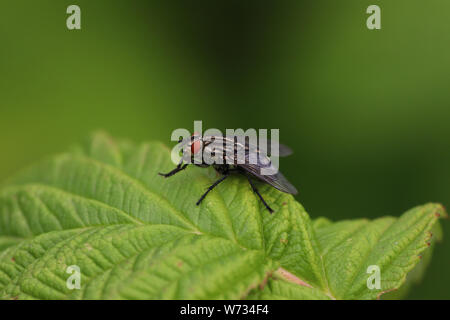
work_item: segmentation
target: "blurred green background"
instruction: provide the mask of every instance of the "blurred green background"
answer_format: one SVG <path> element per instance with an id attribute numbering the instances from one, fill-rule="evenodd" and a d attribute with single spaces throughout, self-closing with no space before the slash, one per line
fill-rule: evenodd
<path id="1" fill-rule="evenodd" d="M 0 180 L 48 154 L 62 151 L 81 140 L 95 129 L 105 129 L 115 136 L 141 140 L 169 141 L 172 130 L 183 127 L 192 130 L 194 120 L 203 120 L 203 128 L 279 128 L 282 141 L 294 148 L 295 154 L 281 162 L 281 169 L 300 191 L 297 197 L 313 217 L 325 216 L 335 220 L 361 217 L 398 216 L 410 207 L 431 201 L 450 204 L 450 38 L 450 1 L 382 0 L 256 1 L 132 1 L 2 0 L 0 6 Z M 414 299 L 450 299 L 450 223 L 443 220 L 444 242 L 437 246 L 431 265 L 422 283 L 414 288 L 408 297 Z M 66 7 L 78 3 L 82 12 L 82 30 L 69 31 L 66 27 Z M 381 6 L 382 30 L 366 29 L 366 9 L 371 3 Z"/>

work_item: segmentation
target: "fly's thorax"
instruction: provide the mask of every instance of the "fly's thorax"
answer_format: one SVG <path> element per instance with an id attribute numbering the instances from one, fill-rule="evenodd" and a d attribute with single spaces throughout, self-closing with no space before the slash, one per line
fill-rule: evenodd
<path id="1" fill-rule="evenodd" d="M 204 136 L 203 139 L 203 162 L 211 165 L 216 164 L 220 165 L 221 164 L 225 164 L 225 156 L 224 158 L 225 150 L 223 137 L 219 136 Z"/>

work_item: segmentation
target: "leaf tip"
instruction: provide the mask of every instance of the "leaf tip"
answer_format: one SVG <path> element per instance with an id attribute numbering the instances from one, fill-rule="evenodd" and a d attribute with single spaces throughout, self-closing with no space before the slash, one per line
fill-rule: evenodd
<path id="1" fill-rule="evenodd" d="M 448 218 L 448 215 L 446 209 L 442 204 L 438 204 L 436 209 L 434 213 L 436 218 Z"/>

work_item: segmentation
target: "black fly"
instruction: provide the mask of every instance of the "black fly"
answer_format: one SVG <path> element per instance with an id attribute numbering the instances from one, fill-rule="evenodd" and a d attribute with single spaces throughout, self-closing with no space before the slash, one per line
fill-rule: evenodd
<path id="1" fill-rule="evenodd" d="M 158 174 L 167 178 L 183 170 L 191 163 L 201 167 L 213 166 L 215 170 L 223 175 L 222 177 L 212 184 L 196 203 L 198 206 L 209 192 L 228 177 L 233 172 L 246 176 L 252 189 L 258 196 L 270 213 L 274 212 L 262 197 L 252 180 L 252 176 L 270 185 L 283 192 L 291 194 L 297 194 L 296 188 L 291 184 L 287 180 L 281 173 L 276 170 L 274 174 L 261 174 L 261 170 L 273 168 L 272 163 L 265 149 L 259 147 L 245 138 L 241 139 L 236 136 L 232 137 L 212 136 L 203 137 L 198 134 L 194 134 L 190 138 L 178 141 L 182 143 L 182 159 L 175 169 L 165 174 L 161 173 Z M 223 161 L 205 161 L 205 157 L 201 156 L 199 161 L 195 162 L 195 157 L 200 151 L 213 157 L 217 155 Z M 287 156 L 293 152 L 287 147 L 279 144 L 279 156 Z"/>

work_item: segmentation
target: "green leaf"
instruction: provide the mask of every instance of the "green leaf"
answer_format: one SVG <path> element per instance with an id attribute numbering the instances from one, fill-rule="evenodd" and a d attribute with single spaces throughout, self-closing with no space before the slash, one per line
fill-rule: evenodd
<path id="1" fill-rule="evenodd" d="M 437 242 L 440 242 L 442 239 L 442 229 L 439 223 L 438 223 L 433 226 L 431 231 L 431 235 L 433 235 L 430 240 L 430 247 L 423 254 L 419 255 L 420 260 L 413 270 L 407 274 L 406 280 L 404 284 L 397 290 L 390 291 L 383 295 L 383 299 L 400 299 L 406 297 L 408 293 L 413 287 L 416 283 L 417 284 L 421 282 L 425 272 L 427 268 L 431 261 L 433 250 Z"/>
<path id="2" fill-rule="evenodd" d="M 343 221 L 318 227 L 316 233 L 320 248 L 320 254 L 325 277 L 327 281 L 327 285 L 324 289 L 338 299 L 370 299 L 379 298 L 382 294 L 396 290 L 405 282 L 406 276 L 420 261 L 422 252 L 431 245 L 431 230 L 440 216 L 446 215 L 442 205 L 430 204 L 411 209 L 399 218 L 387 217 L 371 221 L 363 220 Z M 367 286 L 367 279 L 369 275 L 366 270 L 370 266 L 379 266 L 381 274 L 381 288 L 369 290 Z"/>
<path id="3" fill-rule="evenodd" d="M 419 260 L 418 256 L 426 249 L 430 231 L 437 219 L 437 214 L 445 214 L 441 206 L 430 204 L 412 209 L 400 218 L 382 218 L 374 221 L 360 220 L 333 223 L 325 218 L 312 222 L 302 206 L 290 195 L 282 193 L 267 185 L 259 184 L 260 191 L 276 212 L 270 215 L 251 190 L 246 179 L 237 176 L 226 180 L 207 196 L 200 206 L 194 205 L 200 196 L 217 178 L 215 170 L 192 167 L 166 180 L 156 173 L 171 171 L 170 150 L 159 142 L 136 144 L 125 141 L 115 141 L 103 133 L 97 133 L 82 146 L 74 147 L 70 152 L 48 158 L 22 172 L 2 185 L 0 192 L 0 297 L 7 299 L 237 299 L 241 298 L 340 299 L 371 299 L 386 291 L 400 287 Z M 367 266 L 372 264 L 380 265 L 382 289 L 373 291 L 367 288 Z M 70 290 L 66 284 L 68 278 L 67 267 L 77 265 L 81 272 L 81 289 Z"/>

